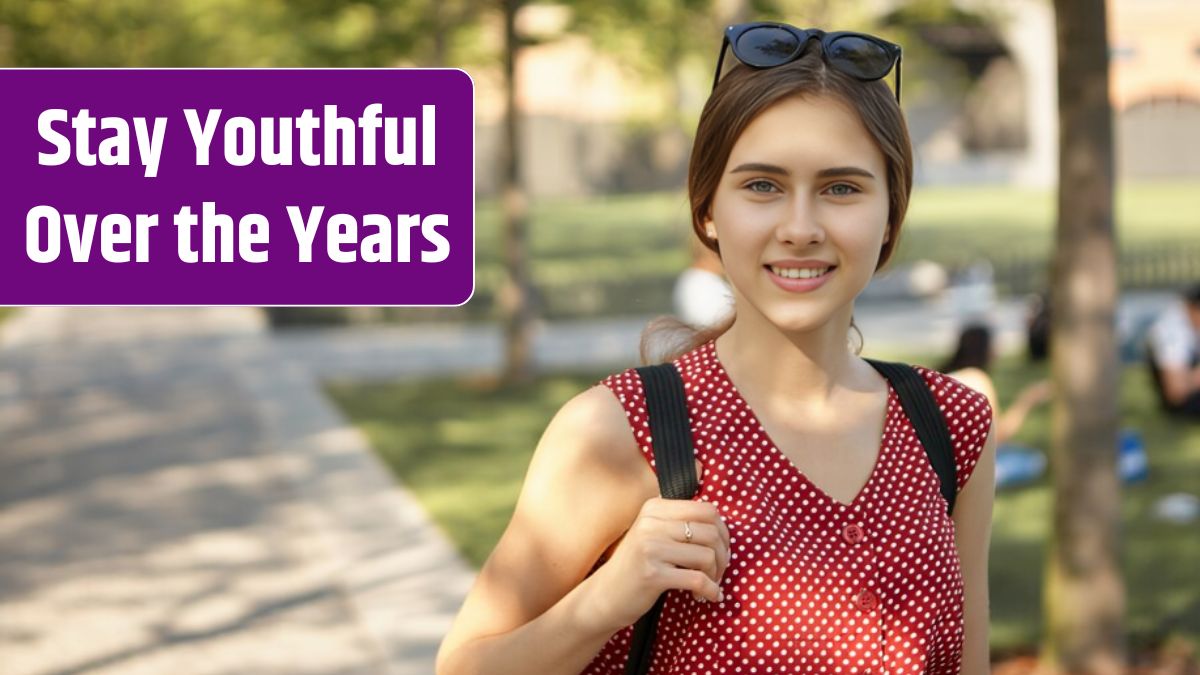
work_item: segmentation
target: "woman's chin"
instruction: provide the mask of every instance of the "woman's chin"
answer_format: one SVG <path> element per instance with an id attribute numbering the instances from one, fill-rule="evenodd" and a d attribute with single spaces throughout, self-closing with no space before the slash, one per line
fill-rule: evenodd
<path id="1" fill-rule="evenodd" d="M 780 308 L 779 310 L 767 313 L 765 317 L 768 322 L 773 325 L 781 332 L 789 334 L 806 334 L 816 332 L 827 326 L 833 318 L 833 312 L 798 311 L 790 308 L 786 309 Z"/>

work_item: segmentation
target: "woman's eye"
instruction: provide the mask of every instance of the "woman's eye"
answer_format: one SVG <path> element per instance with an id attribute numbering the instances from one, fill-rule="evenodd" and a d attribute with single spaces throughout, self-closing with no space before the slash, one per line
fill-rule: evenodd
<path id="1" fill-rule="evenodd" d="M 829 192 L 835 196 L 850 196 L 860 191 L 855 187 L 848 184 L 835 184 L 829 188 Z"/>
<path id="2" fill-rule="evenodd" d="M 756 180 L 747 184 L 744 186 L 752 192 L 766 194 L 776 191 L 775 185 L 770 182 L 765 180 Z"/>

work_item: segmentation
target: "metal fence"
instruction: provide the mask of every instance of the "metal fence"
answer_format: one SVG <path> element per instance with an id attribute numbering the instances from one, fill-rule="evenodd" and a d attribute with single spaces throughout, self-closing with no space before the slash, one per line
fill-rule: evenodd
<path id="1" fill-rule="evenodd" d="M 1118 254 L 1118 268 L 1120 288 L 1127 290 L 1173 289 L 1200 282 L 1200 242 L 1161 243 L 1124 247 Z M 998 256 L 992 260 L 997 290 L 1002 294 L 1025 294 L 1043 291 L 1049 286 L 1051 260 L 1044 256 L 1027 255 Z"/>

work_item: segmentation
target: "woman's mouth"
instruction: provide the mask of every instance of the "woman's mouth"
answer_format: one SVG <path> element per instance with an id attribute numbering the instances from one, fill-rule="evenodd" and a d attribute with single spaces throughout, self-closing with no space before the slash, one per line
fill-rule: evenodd
<path id="1" fill-rule="evenodd" d="M 814 268 L 788 268 L 773 266 L 768 266 L 772 272 L 781 277 L 792 279 L 813 279 L 824 275 L 829 272 L 832 267 Z"/>
<path id="2" fill-rule="evenodd" d="M 818 267 L 807 267 L 801 268 L 767 265 L 763 267 L 770 273 L 768 275 L 775 284 L 784 290 L 791 292 L 807 292 L 815 290 L 824 284 L 836 269 L 836 266 Z"/>

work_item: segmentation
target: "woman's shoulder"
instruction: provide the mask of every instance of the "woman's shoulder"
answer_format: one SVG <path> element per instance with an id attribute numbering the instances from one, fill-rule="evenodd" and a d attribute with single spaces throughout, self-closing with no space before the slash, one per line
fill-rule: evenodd
<path id="1" fill-rule="evenodd" d="M 626 460 L 632 458 L 640 465 L 638 470 L 644 471 L 647 463 L 653 466 L 653 451 L 651 441 L 649 417 L 646 405 L 644 385 L 640 375 L 634 367 L 612 374 L 600 381 L 595 389 L 607 399 L 606 406 L 613 410 L 620 410 L 620 417 L 610 412 L 607 418 L 609 424 L 620 429 L 607 430 L 615 437 L 619 436 L 621 440 L 620 460 Z"/>
<path id="2" fill-rule="evenodd" d="M 622 458 L 641 455 L 639 460 L 643 471 L 645 466 L 655 467 L 649 412 L 647 407 L 645 385 L 637 368 L 630 368 L 623 371 L 612 374 L 600 381 L 597 388 L 602 391 L 607 390 L 608 398 L 618 406 L 623 416 L 619 418 L 611 413 L 607 418 L 610 424 L 621 426 L 621 432 L 610 432 L 624 437 L 620 452 Z M 701 345 L 669 362 L 679 373 L 689 407 L 696 404 L 694 397 L 697 382 L 705 368 L 703 356 L 705 345 Z M 631 443 L 636 448 L 636 452 L 630 453 L 626 450 Z"/>
<path id="3" fill-rule="evenodd" d="M 994 395 L 994 386 L 986 372 L 976 368 L 968 368 L 946 373 L 941 372 L 921 366 L 915 366 L 918 372 L 922 375 L 945 415 L 965 411 L 974 414 L 990 416 Z"/>
<path id="4" fill-rule="evenodd" d="M 536 448 L 526 475 L 521 501 L 533 504 L 554 505 L 561 510 L 568 503 L 594 516 L 596 511 L 607 508 L 612 516 L 625 525 L 644 501 L 655 494 L 655 480 L 642 459 L 621 405 L 605 387 L 597 385 L 579 393 L 562 405 L 547 426 Z"/>
<path id="5" fill-rule="evenodd" d="M 993 424 L 993 410 L 987 396 L 954 376 L 918 366 L 917 370 L 925 379 L 941 411 L 950 435 L 956 462 L 958 486 L 960 490 L 966 485 L 982 455 Z M 986 379 L 986 373 L 979 371 Z"/>
<path id="6" fill-rule="evenodd" d="M 635 437 L 630 432 L 629 413 L 615 387 L 625 380 L 614 374 L 575 396 L 563 405 L 553 419 L 549 429 L 560 432 L 582 451 L 605 463 L 630 463 L 637 458 Z"/>
<path id="7" fill-rule="evenodd" d="M 629 368 L 622 371 L 614 373 L 600 380 L 598 384 L 608 388 L 625 409 L 627 415 L 635 427 L 638 419 L 645 417 L 645 390 L 642 378 L 637 368 Z M 691 347 L 681 353 L 677 351 L 655 367 L 670 366 L 676 370 L 684 384 L 685 390 L 695 385 L 695 381 L 711 374 L 715 358 L 713 354 L 713 340 Z"/>
<path id="8" fill-rule="evenodd" d="M 997 396 L 994 384 L 989 375 L 982 369 L 972 367 L 952 371 L 947 374 L 936 373 L 951 387 L 964 387 L 983 396 L 992 408 L 998 408 Z"/>
<path id="9" fill-rule="evenodd" d="M 641 378 L 635 368 L 629 368 L 622 371 L 613 373 L 603 378 L 596 384 L 600 391 L 607 390 L 612 398 L 624 405 L 632 399 L 638 399 L 644 396 L 644 392 Z"/>
<path id="10" fill-rule="evenodd" d="M 598 382 L 610 390 L 626 409 L 628 415 L 634 416 L 640 413 L 644 414 L 644 405 L 645 391 L 642 378 L 637 368 L 629 368 L 622 371 L 613 373 Z M 712 341 L 710 340 L 680 354 L 676 354 L 668 360 L 655 366 L 660 367 L 669 365 L 678 372 L 686 387 L 691 381 L 711 370 Z"/>

